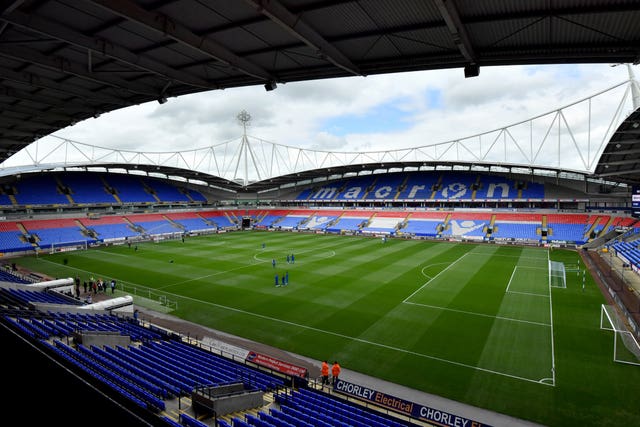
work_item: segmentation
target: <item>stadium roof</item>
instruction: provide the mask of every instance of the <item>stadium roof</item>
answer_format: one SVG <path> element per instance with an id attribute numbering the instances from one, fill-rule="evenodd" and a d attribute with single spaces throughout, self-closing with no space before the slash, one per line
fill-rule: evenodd
<path id="1" fill-rule="evenodd" d="M 601 156 L 595 171 L 594 175 L 607 179 L 611 179 L 620 182 L 640 186 L 640 108 L 628 116 L 620 125 L 610 140 Z"/>
<path id="2" fill-rule="evenodd" d="M 593 0 L 541 2 L 508 1 L 398 0 L 355 1 L 351 0 L 257 0 L 205 2 L 194 0 L 86 0 L 18 0 L 0 2 L 0 163 L 35 140 L 75 123 L 114 110 L 151 101 L 166 102 L 168 98 L 197 92 L 256 85 L 261 90 L 276 90 L 279 83 L 339 77 L 449 68 L 464 68 L 465 76 L 474 76 L 485 66 L 528 64 L 573 63 L 636 63 L 640 62 L 640 1 Z"/>

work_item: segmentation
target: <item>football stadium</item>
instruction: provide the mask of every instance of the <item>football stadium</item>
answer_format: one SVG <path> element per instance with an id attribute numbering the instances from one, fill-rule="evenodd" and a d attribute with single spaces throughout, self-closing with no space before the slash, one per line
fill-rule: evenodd
<path id="1" fill-rule="evenodd" d="M 640 426 L 637 398 L 640 391 L 640 88 L 635 75 L 640 58 L 640 3 L 633 1 L 534 2 L 392 1 L 105 1 L 30 0 L 5 2 L 0 8 L 0 328 L 5 370 L 2 404 L 10 418 L 26 424 L 217 427 L 586 426 Z M 565 92 L 564 102 L 513 123 L 492 122 L 480 133 L 408 146 L 401 141 L 386 141 L 384 150 L 347 150 L 299 147 L 255 137 L 248 130 L 254 119 L 251 109 L 225 110 L 235 119 L 240 136 L 200 148 L 147 150 L 68 139 L 59 132 L 113 112 L 151 103 L 162 111 L 187 95 L 245 88 L 271 93 L 287 83 L 442 70 L 467 81 L 491 66 L 605 64 L 629 77 L 581 98 Z"/>

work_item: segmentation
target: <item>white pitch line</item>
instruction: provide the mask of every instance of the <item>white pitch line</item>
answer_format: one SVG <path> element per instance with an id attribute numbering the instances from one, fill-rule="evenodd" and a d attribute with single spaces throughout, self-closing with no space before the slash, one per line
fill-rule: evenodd
<path id="1" fill-rule="evenodd" d="M 402 303 L 407 304 L 419 306 L 447 311 L 455 312 L 465 314 L 482 317 L 484 317 L 502 320 L 520 323 L 530 324 L 539 326 L 550 327 L 551 325 L 547 323 L 538 322 L 525 320 L 506 317 L 490 315 L 488 314 L 473 312 L 463 310 L 455 309 L 444 307 L 412 302 L 404 302 Z"/>
<path id="2" fill-rule="evenodd" d="M 509 288 L 516 271 L 518 266 L 516 265 L 513 270 L 509 280 L 508 282 L 507 289 L 506 287 L 505 293 L 509 292 Z"/>
<path id="3" fill-rule="evenodd" d="M 488 369 L 475 366 L 438 357 L 424 354 L 380 343 L 369 341 L 364 339 L 322 329 L 300 324 L 255 313 L 232 307 L 222 305 L 189 297 L 173 294 L 174 296 L 213 306 L 243 314 L 260 318 L 320 333 L 339 337 L 373 346 L 416 356 L 470 369 L 507 377 L 519 380 L 545 385 L 550 385 L 540 381 Z"/>
<path id="4" fill-rule="evenodd" d="M 465 257 L 468 253 L 468 252 L 463 255 L 453 262 L 447 267 L 426 282 L 419 288 L 401 302 L 405 303 L 416 294 L 419 292 L 433 280 L 435 279 L 457 263 Z"/>
<path id="5" fill-rule="evenodd" d="M 180 285 L 182 284 L 200 280 L 226 273 L 253 266 L 257 264 L 248 264 L 239 267 L 233 268 L 228 270 L 220 271 L 202 276 L 193 278 L 178 282 L 173 283 L 163 286 L 156 288 L 148 288 L 152 289 L 162 290 L 175 285 Z M 108 253 L 111 255 L 117 255 L 127 257 L 130 255 L 120 254 L 113 254 L 105 251 L 97 250 L 95 251 L 100 252 Z M 137 284 L 130 282 L 126 283 L 134 284 L 138 286 L 143 286 L 148 287 L 144 285 Z M 83 271 L 89 273 L 96 274 L 98 273 L 88 272 L 84 270 L 78 269 L 76 270 Z M 261 263 L 266 262 L 266 260 L 257 260 Z M 51 262 L 50 260 L 46 262 Z"/>
<path id="6" fill-rule="evenodd" d="M 447 262 L 441 262 L 443 263 L 438 263 L 430 264 L 426 266 L 421 269 L 421 273 L 422 275 L 430 280 L 431 280 L 434 278 L 424 273 L 425 269 L 435 266 L 445 264 L 450 264 Z"/>
<path id="7" fill-rule="evenodd" d="M 522 268 L 526 268 L 539 269 L 535 267 L 521 267 L 517 265 L 515 265 L 511 275 L 506 290 L 505 288 L 505 293 L 519 294 L 533 296 L 547 297 L 547 295 L 527 292 L 517 291 L 510 291 L 509 289 L 516 271 L 519 267 Z"/>
<path id="8" fill-rule="evenodd" d="M 519 294 L 531 296 L 541 297 L 545 298 L 549 298 L 549 296 L 548 295 L 532 293 L 528 292 L 516 291 L 505 291 L 505 293 L 515 294 Z"/>
<path id="9" fill-rule="evenodd" d="M 473 252 L 468 252 L 469 254 L 474 255 L 484 255 L 494 257 L 505 257 L 523 259 L 529 259 L 536 260 L 545 261 L 545 258 L 541 257 L 523 257 L 515 255 L 495 254 L 496 253 L 477 251 L 471 251 Z"/>
<path id="10" fill-rule="evenodd" d="M 335 256 L 336 254 L 335 250 L 331 250 L 325 253 L 329 255 L 319 257 L 322 259 L 325 259 L 330 258 Z M 259 262 L 261 263 L 265 262 L 269 262 L 271 260 L 263 259 L 259 257 L 258 258 L 258 254 L 254 254 L 253 258 Z M 297 253 L 307 253 L 311 251 L 310 249 L 310 251 L 306 251 L 296 252 Z M 320 256 L 320 254 L 314 254 L 311 256 Z M 319 252 L 316 250 L 312 251 L 315 252 Z"/>
<path id="11" fill-rule="evenodd" d="M 554 342 L 553 323 L 552 300 L 552 294 L 551 283 L 550 278 L 548 282 L 549 299 L 550 321 L 551 326 L 550 331 L 551 345 L 552 367 L 552 386 L 555 386 L 555 349 Z M 547 254 L 548 262 L 550 262 L 550 254 L 547 249 Z"/>

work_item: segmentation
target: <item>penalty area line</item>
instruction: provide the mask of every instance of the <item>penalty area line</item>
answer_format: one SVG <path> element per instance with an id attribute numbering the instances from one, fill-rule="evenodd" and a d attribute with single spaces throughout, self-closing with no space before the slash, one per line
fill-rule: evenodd
<path id="1" fill-rule="evenodd" d="M 475 316 L 483 317 L 501 320 L 512 322 L 529 324 L 534 325 L 546 327 L 550 327 L 551 325 L 547 323 L 533 321 L 527 320 L 487 314 L 456 309 L 445 307 L 430 305 L 421 303 L 409 302 L 402 302 L 405 304 L 440 310 L 453 312 Z"/>

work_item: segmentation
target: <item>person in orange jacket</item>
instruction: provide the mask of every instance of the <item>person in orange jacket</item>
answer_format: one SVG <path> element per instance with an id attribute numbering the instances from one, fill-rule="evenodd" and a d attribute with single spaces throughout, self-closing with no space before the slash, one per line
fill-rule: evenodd
<path id="1" fill-rule="evenodd" d="M 337 383 L 340 374 L 341 368 L 337 361 L 334 361 L 334 362 L 331 369 L 332 373 L 332 384 L 334 387 Z"/>
<path id="2" fill-rule="evenodd" d="M 322 361 L 321 369 L 322 385 L 328 385 L 329 381 L 329 366 L 326 360 Z"/>

